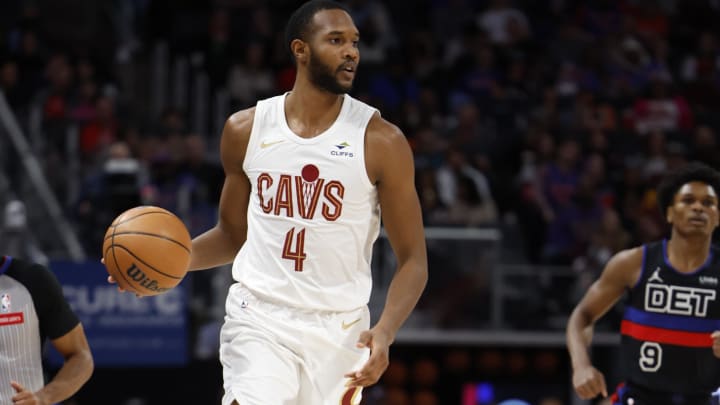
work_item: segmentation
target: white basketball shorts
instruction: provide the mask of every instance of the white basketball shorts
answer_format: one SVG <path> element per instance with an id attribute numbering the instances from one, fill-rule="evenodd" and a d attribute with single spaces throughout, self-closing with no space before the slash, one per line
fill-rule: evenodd
<path id="1" fill-rule="evenodd" d="M 361 398 L 361 388 L 349 388 L 345 386 L 348 380 L 344 374 L 359 370 L 369 358 L 369 349 L 357 349 L 356 344 L 361 332 L 369 328 L 370 316 L 367 307 L 345 312 L 310 311 L 278 305 L 255 297 L 240 282 L 231 285 L 226 304 L 227 313 L 220 337 L 220 360 L 223 367 L 224 391 L 222 405 L 229 405 L 235 400 L 242 405 L 359 405 Z"/>

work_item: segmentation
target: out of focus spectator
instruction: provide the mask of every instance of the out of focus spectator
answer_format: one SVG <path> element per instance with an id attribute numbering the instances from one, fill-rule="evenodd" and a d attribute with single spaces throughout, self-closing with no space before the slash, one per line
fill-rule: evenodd
<path id="1" fill-rule="evenodd" d="M 638 133 L 643 134 L 656 130 L 667 131 L 687 131 L 691 130 L 693 123 L 693 116 L 686 99 L 681 95 L 674 95 L 670 93 L 669 83 L 669 79 L 661 76 L 654 76 L 648 83 L 647 93 L 644 97 L 636 99 L 633 109 L 633 114 L 632 119 L 634 123 L 634 128 Z"/>
<path id="2" fill-rule="evenodd" d="M 45 265 L 49 264 L 49 259 L 34 239 L 32 234 L 28 228 L 27 212 L 25 204 L 22 201 L 13 199 L 9 201 L 5 204 L 3 216 L 3 223 L 0 229 L 0 250 L 11 256 L 28 260 Z"/>
<path id="3" fill-rule="evenodd" d="M 186 150 L 184 160 L 179 169 L 178 176 L 184 178 L 183 183 L 187 186 L 188 200 L 187 207 L 179 213 L 186 213 L 186 222 L 192 234 L 196 235 L 214 225 L 216 221 L 216 210 L 224 180 L 224 173 L 221 166 L 209 158 L 206 143 L 202 135 L 192 134 L 185 137 L 184 141 Z"/>
<path id="4" fill-rule="evenodd" d="M 529 23 L 527 17 L 522 10 L 512 7 L 511 0 L 491 0 L 488 9 L 481 14 L 478 19 L 478 24 L 488 33 L 490 38 L 493 43 L 501 45 L 511 45 L 524 38 L 529 37 Z"/>
<path id="5" fill-rule="evenodd" d="M 110 96 L 100 96 L 95 103 L 95 111 L 94 118 L 90 120 L 80 129 L 80 149 L 84 160 L 90 163 L 110 145 L 118 139 L 119 124 L 115 114 L 115 102 Z"/>
<path id="6" fill-rule="evenodd" d="M 133 157 L 129 148 L 124 142 L 116 142 L 109 147 L 100 172 L 94 173 L 85 180 L 76 208 L 76 214 L 83 237 L 83 242 L 87 244 L 86 251 L 90 253 L 101 254 L 99 250 L 105 230 L 116 216 L 126 210 L 143 204 L 142 193 L 143 186 L 147 179 L 140 162 Z"/>
<path id="7" fill-rule="evenodd" d="M 238 63 L 234 64 L 230 69 L 228 80 L 228 89 L 233 100 L 238 109 L 247 108 L 253 105 L 256 100 L 268 97 L 275 92 L 275 84 L 271 72 L 265 69 L 266 61 L 266 50 L 264 44 L 257 42 L 249 42 L 246 46 L 244 59 Z"/>
<path id="8" fill-rule="evenodd" d="M 437 187 L 440 201 L 447 209 L 437 214 L 436 218 L 430 220 L 436 223 L 440 224 L 465 225 L 475 225 L 490 224 L 497 221 L 497 209 L 486 176 L 469 164 L 463 152 L 456 149 L 451 149 L 447 152 L 446 164 L 439 168 L 437 172 Z"/>
<path id="9" fill-rule="evenodd" d="M 543 256 L 547 262 L 557 264 L 569 263 L 575 251 L 575 236 L 572 228 L 574 219 L 574 198 L 577 191 L 581 176 L 579 168 L 580 150 L 578 142 L 573 139 L 565 139 L 558 147 L 555 160 L 548 165 L 542 176 L 542 185 L 543 199 L 548 202 L 544 211 L 548 225 Z"/>

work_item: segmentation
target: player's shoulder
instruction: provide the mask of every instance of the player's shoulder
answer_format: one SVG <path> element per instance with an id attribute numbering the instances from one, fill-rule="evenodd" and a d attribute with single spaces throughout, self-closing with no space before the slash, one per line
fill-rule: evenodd
<path id="1" fill-rule="evenodd" d="M 613 264 L 612 265 L 625 267 L 626 266 L 632 266 L 641 265 L 643 260 L 643 254 L 644 246 L 638 246 L 626 249 L 625 249 L 618 252 L 613 255 L 607 265 Z"/>
<path id="2" fill-rule="evenodd" d="M 603 279 L 629 287 L 635 285 L 642 272 L 643 260 L 643 247 L 639 246 L 619 251 L 613 255 L 607 263 L 603 272 Z"/>
<path id="3" fill-rule="evenodd" d="M 21 283 L 32 293 L 46 291 L 51 288 L 55 288 L 59 283 L 54 274 L 46 267 L 40 264 L 29 262 L 21 259 L 11 258 L 12 262 L 5 274 Z"/>
<path id="4" fill-rule="evenodd" d="M 407 140 L 403 132 L 399 127 L 385 119 L 377 112 L 371 117 L 371 118 L 367 125 L 366 136 L 369 143 L 377 145 L 379 147 L 392 147 L 393 145 L 406 144 Z"/>
<path id="5" fill-rule="evenodd" d="M 10 256 L 5 256 L 3 262 L 7 266 L 6 269 L 5 274 L 14 278 L 20 277 L 24 277 L 29 274 L 34 274 L 38 267 L 43 268 L 43 266 L 21 259 Z"/>
<path id="6" fill-rule="evenodd" d="M 240 136 L 245 135 L 249 136 L 251 131 L 255 115 L 256 106 L 254 106 L 249 108 L 238 111 L 230 115 L 226 121 L 225 130 L 224 132 L 230 135 Z"/>
<path id="7" fill-rule="evenodd" d="M 230 115 L 226 122 L 226 130 L 232 134 L 245 135 L 249 136 L 253 126 L 254 121 L 257 119 L 266 119 L 273 114 L 273 107 L 284 100 L 284 95 L 277 95 L 266 99 L 258 100 L 255 106 L 240 110 Z M 258 118 L 258 114 L 264 115 Z"/>
<path id="8" fill-rule="evenodd" d="M 221 153 L 221 159 L 227 171 L 231 167 L 236 168 L 233 170 L 241 170 L 245 154 L 252 130 L 255 111 L 255 107 L 252 107 L 232 113 L 227 119 L 222 133 L 220 149 Z"/>
<path id="9" fill-rule="evenodd" d="M 375 184 L 384 180 L 389 176 L 402 176 L 411 175 L 406 170 L 412 170 L 413 165 L 411 148 L 403 132 L 395 125 L 384 119 L 376 112 L 370 120 L 367 127 L 365 140 L 366 146 L 366 161 L 369 179 Z"/>

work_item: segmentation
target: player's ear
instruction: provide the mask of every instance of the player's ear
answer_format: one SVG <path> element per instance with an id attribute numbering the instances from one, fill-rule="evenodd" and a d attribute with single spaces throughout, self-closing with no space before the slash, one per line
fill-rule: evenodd
<path id="1" fill-rule="evenodd" d="M 307 44 L 303 41 L 299 39 L 295 39 L 290 43 L 291 51 L 295 58 L 298 62 L 304 61 L 307 57 L 308 48 Z"/>
<path id="2" fill-rule="evenodd" d="M 672 224 L 673 222 L 673 213 L 670 205 L 666 209 L 666 219 L 669 224 Z"/>

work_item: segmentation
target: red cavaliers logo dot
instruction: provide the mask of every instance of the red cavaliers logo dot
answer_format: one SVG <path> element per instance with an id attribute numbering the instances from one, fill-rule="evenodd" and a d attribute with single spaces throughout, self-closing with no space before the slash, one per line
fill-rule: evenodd
<path id="1" fill-rule="evenodd" d="M 301 173 L 303 180 L 307 182 L 314 182 L 319 176 L 319 169 L 314 165 L 310 164 L 303 166 Z"/>

